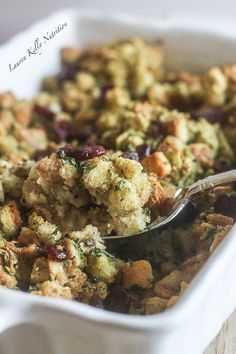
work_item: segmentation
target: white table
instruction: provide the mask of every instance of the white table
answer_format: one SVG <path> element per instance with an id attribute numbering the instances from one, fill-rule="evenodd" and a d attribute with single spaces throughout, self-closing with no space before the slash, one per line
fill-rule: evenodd
<path id="1" fill-rule="evenodd" d="M 177 1 L 173 0 L 128 0 L 69 0 L 60 0 L 40 1 L 24 0 L 18 1 L 12 0 L 0 1 L 1 6 L 0 17 L 0 43 L 4 41 L 17 32 L 27 27 L 31 24 L 58 9 L 65 7 L 75 7 L 100 9 L 106 11 L 116 10 L 144 16 L 149 16 L 154 17 L 179 14 L 193 15 L 208 16 L 226 16 L 234 19 L 236 14 L 236 0 L 216 0 L 212 1 L 200 0 L 196 1 L 182 0 Z"/>

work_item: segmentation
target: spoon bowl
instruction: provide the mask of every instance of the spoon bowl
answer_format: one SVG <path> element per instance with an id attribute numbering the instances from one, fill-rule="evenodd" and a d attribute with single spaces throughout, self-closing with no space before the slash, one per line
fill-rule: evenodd
<path id="1" fill-rule="evenodd" d="M 180 214 L 191 199 L 195 195 L 202 192 L 206 191 L 218 186 L 236 181 L 236 169 L 210 176 L 200 180 L 187 187 L 182 188 L 178 188 L 175 193 L 174 198 L 173 206 L 171 211 L 168 215 L 163 217 L 159 217 L 155 220 L 145 229 L 135 234 L 128 235 L 124 235 L 106 236 L 102 238 L 105 240 L 114 240 L 121 239 L 129 237 L 134 237 L 142 235 L 150 236 L 154 234 L 156 230 L 168 224 L 172 221 Z"/>

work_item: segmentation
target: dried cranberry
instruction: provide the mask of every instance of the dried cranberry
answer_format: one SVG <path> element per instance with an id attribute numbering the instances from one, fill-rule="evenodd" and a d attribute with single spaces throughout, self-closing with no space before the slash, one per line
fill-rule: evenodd
<path id="1" fill-rule="evenodd" d="M 62 152 L 68 157 L 73 157 L 75 160 L 80 161 L 91 159 L 95 157 L 103 156 L 106 152 L 106 150 L 103 146 L 99 145 L 93 145 L 89 144 L 83 145 L 77 148 L 76 148 L 68 144 L 58 150 L 57 153 L 61 153 Z"/>
<path id="2" fill-rule="evenodd" d="M 135 161 L 139 161 L 139 156 L 137 152 L 133 151 L 125 151 L 127 152 L 123 152 L 121 156 L 122 157 L 126 159 L 135 160 Z"/>
<path id="3" fill-rule="evenodd" d="M 33 155 L 32 158 L 37 161 L 40 160 L 45 157 L 50 156 L 54 151 L 55 153 L 55 148 L 47 147 L 49 148 L 47 148 L 43 150 L 36 150 Z"/>
<path id="4" fill-rule="evenodd" d="M 213 167 L 215 171 L 221 173 L 219 172 L 224 172 L 230 169 L 229 163 L 227 161 L 223 160 L 216 160 L 214 163 Z"/>
<path id="5" fill-rule="evenodd" d="M 103 98 L 105 96 L 106 92 L 114 88 L 114 85 L 110 84 L 107 84 L 100 87 L 100 97 Z"/>
<path id="6" fill-rule="evenodd" d="M 193 111 L 191 114 L 191 118 L 194 120 L 198 120 L 203 117 L 210 123 L 221 123 L 226 119 L 226 115 L 222 109 L 223 108 L 217 107 L 210 107 L 209 109 L 203 110 Z"/>
<path id="7" fill-rule="evenodd" d="M 125 289 L 122 288 L 117 286 L 118 287 L 113 288 L 106 298 L 105 301 L 105 308 L 108 310 L 116 312 L 120 312 L 122 313 L 126 312 L 127 307 L 129 300 L 128 295 Z"/>
<path id="8" fill-rule="evenodd" d="M 34 105 L 34 110 L 41 115 L 46 117 L 49 118 L 53 118 L 54 116 L 54 112 L 49 109 L 48 107 L 37 104 Z"/>
<path id="9" fill-rule="evenodd" d="M 78 160 L 87 160 L 92 158 L 101 156 L 105 154 L 106 153 L 106 149 L 103 146 L 99 145 L 95 145 L 87 144 L 78 148 L 77 151 L 75 159 Z"/>
<path id="10" fill-rule="evenodd" d="M 234 196 L 220 195 L 215 202 L 214 206 L 214 210 L 216 214 L 217 213 L 234 218 L 236 217 L 236 196 Z"/>
<path id="11" fill-rule="evenodd" d="M 88 128 L 84 128 L 77 132 L 75 131 L 71 133 L 71 137 L 76 138 L 80 141 L 84 143 L 85 142 L 92 136 L 93 132 L 93 131 L 92 127 L 86 127 Z"/>
<path id="12" fill-rule="evenodd" d="M 67 255 L 65 251 L 60 249 L 53 245 L 45 245 L 40 249 L 40 253 L 44 254 L 44 255 L 48 256 L 48 255 L 55 259 L 59 261 L 62 261 L 67 259 Z"/>
<path id="13" fill-rule="evenodd" d="M 93 146 L 98 145 L 97 141 L 93 140 L 91 140 L 85 143 L 87 144 L 85 145 L 89 146 Z"/>
<path id="14" fill-rule="evenodd" d="M 64 140 L 65 140 L 69 137 L 72 130 L 73 130 L 72 123 L 72 122 L 64 120 L 60 120 L 58 121 L 54 121 L 53 124 L 53 129 L 59 141 Z"/>
<path id="15" fill-rule="evenodd" d="M 63 154 L 64 155 L 67 157 L 75 157 L 75 156 L 77 149 L 77 148 L 72 145 L 68 144 L 64 145 L 64 146 L 59 148 L 56 152 L 59 156 Z"/>
<path id="16" fill-rule="evenodd" d="M 65 140 L 67 141 L 78 140 L 82 142 L 86 142 L 91 136 L 93 132 L 93 130 L 91 127 L 87 127 L 80 130 L 79 129 L 74 122 L 69 121 L 65 120 L 62 120 L 58 121 L 54 121 L 53 125 L 53 129 L 59 141 Z"/>
<path id="17" fill-rule="evenodd" d="M 90 299 L 89 301 L 89 305 L 90 305 L 97 308 L 104 309 L 105 305 L 103 299 L 100 297 L 94 294 Z"/>
<path id="18" fill-rule="evenodd" d="M 57 77 L 58 81 L 62 83 L 63 81 L 68 80 L 72 80 L 76 77 L 75 76 L 79 70 L 79 67 L 77 63 L 72 63 L 74 64 L 64 64 L 61 71 Z"/>
<path id="19" fill-rule="evenodd" d="M 150 144 L 145 144 L 138 146 L 137 149 L 136 149 L 139 156 L 139 159 L 142 160 L 149 155 L 150 155 L 151 151 L 151 147 Z"/>
<path id="20" fill-rule="evenodd" d="M 46 149 L 44 150 L 39 150 L 35 151 L 33 155 L 32 156 L 33 159 L 37 161 L 41 160 L 43 158 L 48 156 L 48 153 Z"/>
<path id="21" fill-rule="evenodd" d="M 163 138 L 164 136 L 168 134 L 167 133 L 166 123 L 162 122 L 158 122 L 158 123 L 153 124 L 150 129 L 150 135 L 154 138 L 164 139 Z"/>

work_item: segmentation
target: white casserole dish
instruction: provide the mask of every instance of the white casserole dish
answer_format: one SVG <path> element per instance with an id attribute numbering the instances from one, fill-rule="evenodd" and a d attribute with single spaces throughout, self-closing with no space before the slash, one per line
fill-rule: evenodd
<path id="1" fill-rule="evenodd" d="M 236 307 L 236 284 L 234 274 L 236 270 L 236 227 L 234 227 L 227 237 L 203 267 L 177 305 L 163 313 L 145 317 L 138 317 L 113 313 L 97 309 L 72 301 L 49 299 L 1 288 L 0 293 L 0 354 L 75 354 L 201 354 L 219 330 L 225 320 Z M 66 9 L 55 14 L 38 23 L 26 31 L 18 35 L 0 48 L 0 91 L 11 90 L 20 97 L 31 97 L 39 88 L 42 76 L 59 71 L 59 49 L 64 46 L 77 46 L 82 47 L 112 39 L 137 35 L 150 39 L 162 39 L 166 44 L 168 63 L 173 69 L 181 68 L 198 71 L 213 65 L 236 61 L 236 35 L 233 24 L 211 20 L 185 19 L 158 18 L 154 21 L 115 13 L 106 14 L 95 11 L 87 11 L 76 9 Z M 35 38 L 41 39 L 57 26 L 67 22 L 67 26 L 51 39 L 42 44 L 42 54 L 32 54 L 17 67 L 10 72 L 9 64 L 13 67 L 14 63 L 27 54 L 27 50 L 34 45 Z"/>

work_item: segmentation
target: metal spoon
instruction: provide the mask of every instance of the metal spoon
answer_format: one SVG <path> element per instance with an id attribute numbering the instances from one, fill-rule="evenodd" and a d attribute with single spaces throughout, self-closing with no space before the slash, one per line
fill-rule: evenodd
<path id="1" fill-rule="evenodd" d="M 184 208 L 192 197 L 198 193 L 211 189 L 217 186 L 236 181 L 236 169 L 230 171 L 222 173 L 217 174 L 198 181 L 187 187 L 177 189 L 174 196 L 174 204 L 170 214 L 164 217 L 158 219 L 154 221 L 145 229 L 135 234 L 118 236 L 106 236 L 102 239 L 121 239 L 129 237 L 134 237 L 140 235 L 149 235 L 154 234 L 157 229 L 166 225 L 172 221 Z"/>

